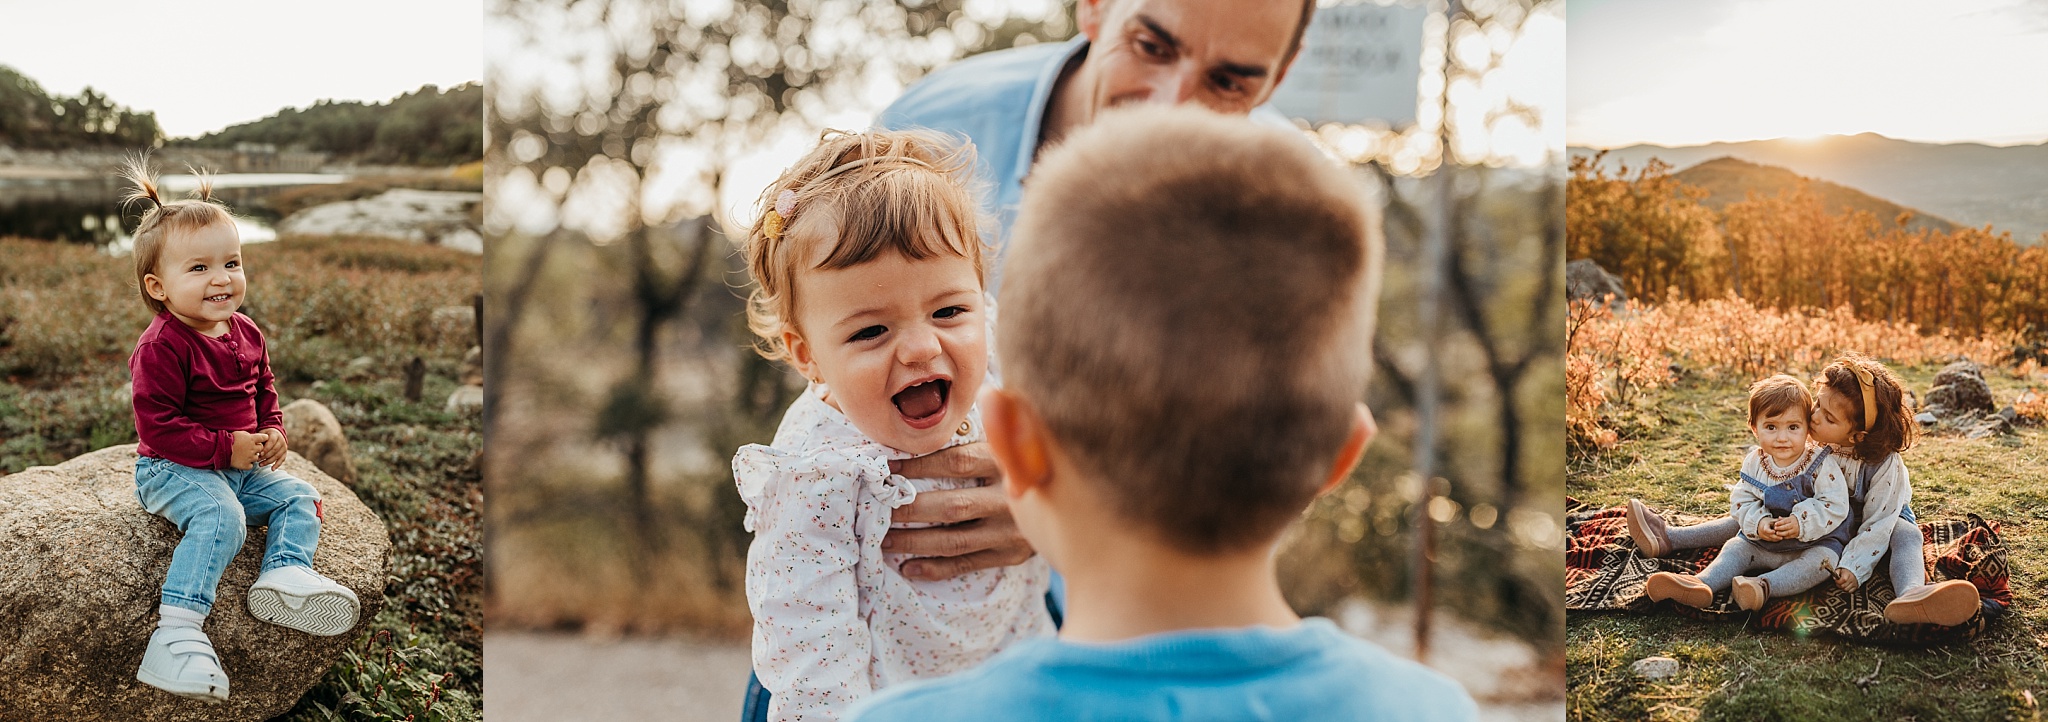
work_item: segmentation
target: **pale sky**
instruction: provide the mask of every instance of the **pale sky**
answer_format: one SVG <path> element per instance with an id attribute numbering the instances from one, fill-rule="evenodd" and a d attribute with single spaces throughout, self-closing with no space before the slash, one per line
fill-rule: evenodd
<path id="1" fill-rule="evenodd" d="M 167 136 L 199 135 L 324 99 L 384 102 L 427 83 L 445 87 L 482 79 L 481 3 L 474 0 L 361 0 L 313 3 L 296 0 L 211 0 L 203 3 L 132 0 L 0 0 L 0 62 L 39 82 L 50 94 L 70 96 L 89 86 L 131 109 L 153 111 Z"/>
<path id="2" fill-rule="evenodd" d="M 1568 6 L 1567 138 L 1571 144 L 1607 148 L 1646 142 L 1670 146 L 1759 139 L 1873 132 L 1890 137 L 1925 142 L 1976 141 L 2000 146 L 2048 141 L 2048 3 L 2041 0 L 1571 0 Z"/>

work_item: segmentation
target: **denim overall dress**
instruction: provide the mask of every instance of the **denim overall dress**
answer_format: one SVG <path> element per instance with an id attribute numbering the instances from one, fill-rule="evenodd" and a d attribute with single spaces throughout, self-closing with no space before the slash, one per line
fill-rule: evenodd
<path id="1" fill-rule="evenodd" d="M 1799 474 L 1776 484 L 1767 484 L 1746 473 L 1741 474 L 1741 480 L 1758 488 L 1763 493 L 1765 509 L 1775 516 L 1791 516 L 1796 505 L 1814 497 L 1814 479 L 1831 452 L 1824 446 Z M 1863 489 L 1867 488 L 1869 473 L 1867 469 L 1851 503 L 1852 514 L 1826 535 L 1811 541 L 1802 541 L 1795 537 L 1772 542 L 1755 540 L 1750 542 L 1765 550 L 1780 553 L 1792 553 L 1818 546 L 1826 547 L 1834 551 L 1838 557 L 1856 530 L 1853 510 L 1859 508 Z"/>

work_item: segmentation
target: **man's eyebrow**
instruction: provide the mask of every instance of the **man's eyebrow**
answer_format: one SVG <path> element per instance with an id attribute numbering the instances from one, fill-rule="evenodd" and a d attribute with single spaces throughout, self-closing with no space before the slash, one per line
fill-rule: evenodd
<path id="1" fill-rule="evenodd" d="M 1142 14 L 1135 16 L 1135 21 L 1142 25 L 1151 33 L 1159 37 L 1161 43 L 1171 49 L 1179 49 L 1181 44 L 1178 38 L 1168 31 L 1155 20 Z"/>
<path id="2" fill-rule="evenodd" d="M 1223 72 L 1243 78 L 1262 78 L 1268 74 L 1267 68 L 1261 66 L 1227 61 L 1218 62 L 1217 69 Z M 1155 20 L 1142 14 L 1135 16 L 1135 21 L 1143 26 L 1152 34 L 1158 36 L 1162 44 L 1177 51 L 1181 45 L 1180 41 Z"/>

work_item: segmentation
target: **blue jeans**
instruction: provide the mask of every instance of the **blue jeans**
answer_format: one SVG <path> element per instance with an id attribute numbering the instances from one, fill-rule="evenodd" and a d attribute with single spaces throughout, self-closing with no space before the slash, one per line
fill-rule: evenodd
<path id="1" fill-rule="evenodd" d="M 280 470 L 264 468 L 215 470 L 197 469 L 154 457 L 139 457 L 136 466 L 137 494 L 143 508 L 174 523 L 184 533 L 173 554 L 161 595 L 161 604 L 209 614 L 221 576 L 243 545 L 248 525 L 269 525 L 261 571 L 292 565 L 310 567 L 320 533 L 321 515 L 319 493 L 308 483 Z"/>

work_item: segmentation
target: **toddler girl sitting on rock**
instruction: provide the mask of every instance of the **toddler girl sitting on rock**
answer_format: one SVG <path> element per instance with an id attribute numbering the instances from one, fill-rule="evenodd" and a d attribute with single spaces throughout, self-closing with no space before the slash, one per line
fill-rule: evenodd
<path id="1" fill-rule="evenodd" d="M 203 628 L 223 572 L 243 545 L 248 524 L 269 526 L 260 575 L 247 594 L 249 610 L 256 618 L 316 635 L 340 635 L 356 626 L 359 602 L 353 591 L 311 570 L 322 517 L 320 497 L 310 484 L 280 470 L 288 447 L 262 332 L 248 316 L 237 313 L 247 290 L 238 231 L 228 210 L 210 198 L 210 186 L 203 177 L 197 199 L 165 202 L 143 158 L 125 167 L 123 177 L 135 185 L 127 200 L 150 203 L 135 232 L 133 253 L 139 289 L 155 317 L 139 339 L 130 361 L 135 419 L 140 442 L 136 473 L 138 499 L 147 510 L 172 522 L 183 532 L 161 592 L 158 623 L 136 675 L 139 681 L 178 695 L 213 702 L 227 700 L 230 683 Z"/>

